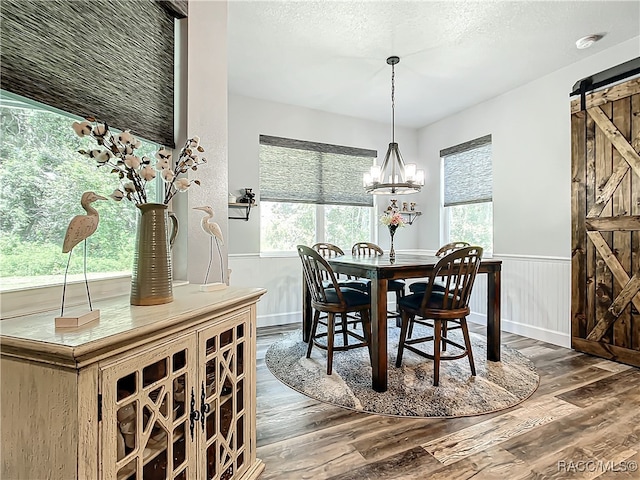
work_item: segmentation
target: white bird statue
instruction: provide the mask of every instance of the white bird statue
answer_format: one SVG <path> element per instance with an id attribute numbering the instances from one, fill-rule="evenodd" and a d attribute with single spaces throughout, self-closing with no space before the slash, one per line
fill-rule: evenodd
<path id="1" fill-rule="evenodd" d="M 62 317 L 64 313 L 64 302 L 66 286 L 66 280 L 72 252 L 73 248 L 82 241 L 85 241 L 84 248 L 84 269 L 85 281 L 90 311 L 92 309 L 86 272 L 86 239 L 96 231 L 99 221 L 99 215 L 97 210 L 90 205 L 96 200 L 106 200 L 108 199 L 93 192 L 89 191 L 82 194 L 81 201 L 81 205 L 87 213 L 84 215 L 78 215 L 73 218 L 68 225 L 64 240 L 62 249 L 63 253 L 69 253 L 69 256 L 64 277 L 64 281 L 61 312 Z"/>
<path id="2" fill-rule="evenodd" d="M 208 215 L 202 218 L 201 225 L 204 232 L 211 236 L 211 242 L 215 239 L 220 258 L 221 274 L 222 281 L 224 284 L 224 276 L 222 256 L 220 248 L 220 244 L 224 245 L 224 241 L 222 231 L 220 227 L 216 222 L 212 221 L 214 214 L 212 207 L 208 206 L 203 206 L 201 207 L 193 207 L 194 210 L 199 210 L 204 212 Z M 212 261 L 212 243 L 210 244 L 210 255 L 209 262 L 205 278 L 205 285 L 207 282 Z"/>

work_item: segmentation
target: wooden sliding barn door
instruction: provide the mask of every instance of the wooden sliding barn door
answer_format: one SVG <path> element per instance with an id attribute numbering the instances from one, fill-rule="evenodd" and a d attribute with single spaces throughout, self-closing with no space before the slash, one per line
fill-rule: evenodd
<path id="1" fill-rule="evenodd" d="M 579 97 L 571 103 L 572 155 L 572 347 L 580 351 L 640 367 L 640 154 L 640 79 L 634 79 L 586 96 L 586 109 L 582 111 Z"/>

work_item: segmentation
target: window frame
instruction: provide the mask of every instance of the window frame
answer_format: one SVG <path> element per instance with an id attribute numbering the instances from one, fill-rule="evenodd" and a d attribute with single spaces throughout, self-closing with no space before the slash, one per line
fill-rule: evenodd
<path id="1" fill-rule="evenodd" d="M 361 194 L 355 190 L 362 188 L 359 180 L 356 187 L 349 187 L 351 201 L 360 203 L 347 203 L 342 199 L 334 198 L 326 194 L 328 185 L 335 185 L 335 174 L 326 182 L 315 183 L 316 189 L 303 189 L 296 192 L 286 191 L 280 178 L 275 172 L 282 169 L 282 157 L 279 164 L 270 156 L 265 157 L 265 168 L 263 164 L 262 152 L 265 147 L 272 147 L 294 151 L 307 152 L 307 156 L 303 155 L 299 156 L 291 155 L 293 163 L 306 163 L 317 165 L 321 170 L 328 167 L 322 165 L 322 159 L 314 163 L 313 154 L 330 155 L 327 159 L 328 165 L 335 164 L 336 156 L 354 157 L 359 160 L 368 159 L 373 166 L 377 157 L 377 151 L 368 149 L 302 140 L 285 137 L 279 137 L 260 134 L 259 138 L 260 158 L 260 180 L 261 202 L 290 204 L 301 203 L 315 206 L 315 243 L 326 241 L 326 207 L 335 206 L 348 206 L 369 209 L 369 217 L 370 225 L 369 238 L 376 240 L 377 230 L 375 223 L 375 215 L 377 202 L 375 196 Z M 282 256 L 297 255 L 296 250 L 274 251 L 265 251 L 261 240 L 259 247 L 261 256 Z M 273 198 L 264 194 L 262 183 L 265 177 L 274 179 Z M 260 234 L 261 239 L 264 226 L 262 220 L 262 211 L 261 209 Z M 369 204 L 365 206 L 363 196 Z M 286 159 L 288 155 L 281 155 Z"/>
<path id="2" fill-rule="evenodd" d="M 315 226 L 315 243 L 326 242 L 325 215 L 325 204 L 308 204 L 315 206 L 315 213 L 316 217 Z M 374 207 L 352 206 L 359 208 L 366 208 L 370 209 L 369 213 L 370 219 L 370 237 L 372 242 L 377 243 L 378 237 L 378 229 L 376 223 L 376 199 L 374 199 Z M 259 255 L 266 258 L 273 257 L 292 257 L 297 256 L 297 252 L 293 250 L 266 251 L 262 250 L 262 242 L 260 242 L 260 250 Z M 262 230 L 262 221 L 260 221 L 260 230 Z M 286 202 L 271 202 L 274 203 L 288 203 Z M 344 250 L 343 246 L 340 247 Z M 350 244 L 348 247 L 351 248 Z"/>
<path id="3" fill-rule="evenodd" d="M 440 205 L 441 213 L 440 244 L 446 244 L 460 239 L 452 239 L 450 225 L 452 208 L 456 206 L 461 206 L 483 204 L 488 203 L 491 207 L 492 222 L 491 226 L 492 236 L 492 242 L 491 249 L 485 250 L 485 256 L 492 257 L 495 242 L 494 240 L 493 203 L 493 184 L 491 191 L 491 200 L 485 201 L 477 201 L 453 205 L 449 206 L 445 206 L 445 166 L 446 156 L 456 153 L 467 151 L 479 148 L 487 144 L 493 146 L 492 137 L 490 134 L 441 150 L 440 153 Z M 493 167 L 493 160 L 491 157 L 491 164 Z M 493 169 L 491 175 L 493 183 Z"/>

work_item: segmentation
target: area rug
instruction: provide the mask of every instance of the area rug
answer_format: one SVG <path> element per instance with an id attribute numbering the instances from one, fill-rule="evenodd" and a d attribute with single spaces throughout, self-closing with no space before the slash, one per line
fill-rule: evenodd
<path id="1" fill-rule="evenodd" d="M 274 376 L 287 386 L 311 398 L 340 407 L 368 413 L 393 416 L 428 418 L 447 418 L 478 415 L 493 412 L 514 406 L 531 396 L 538 387 L 539 377 L 532 362 L 516 350 L 502 345 L 500 362 L 491 362 L 486 360 L 486 338 L 471 332 L 471 338 L 477 376 L 472 376 L 467 358 L 441 362 L 439 387 L 433 387 L 433 362 L 405 349 L 402 368 L 395 368 L 399 329 L 391 326 L 388 331 L 388 390 L 381 394 L 371 388 L 371 367 L 367 349 L 361 348 L 334 353 L 333 370 L 332 375 L 326 376 L 326 351 L 314 346 L 311 358 L 306 358 L 307 343 L 303 342 L 301 330 L 287 334 L 268 348 L 265 357 L 266 365 Z M 463 342 L 459 330 L 449 334 L 456 341 Z M 424 333 L 417 326 L 413 338 Z M 421 349 L 432 342 L 420 344 Z M 336 336 L 337 344 L 341 336 Z"/>

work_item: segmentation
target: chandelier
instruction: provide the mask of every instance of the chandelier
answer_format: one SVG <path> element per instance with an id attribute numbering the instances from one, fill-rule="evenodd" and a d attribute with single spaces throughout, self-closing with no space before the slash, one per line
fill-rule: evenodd
<path id="1" fill-rule="evenodd" d="M 363 177 L 363 184 L 366 191 L 373 194 L 407 194 L 419 192 L 424 184 L 424 170 L 417 170 L 416 164 L 405 164 L 400 153 L 398 145 L 395 141 L 395 65 L 399 63 L 400 59 L 398 56 L 392 56 L 387 58 L 386 63 L 391 65 L 392 69 L 391 84 L 392 84 L 391 94 L 392 106 L 392 141 L 389 146 L 383 162 L 381 166 L 377 165 L 372 166 L 369 172 L 365 173 Z"/>

